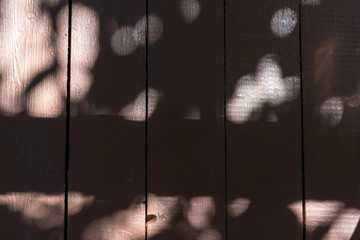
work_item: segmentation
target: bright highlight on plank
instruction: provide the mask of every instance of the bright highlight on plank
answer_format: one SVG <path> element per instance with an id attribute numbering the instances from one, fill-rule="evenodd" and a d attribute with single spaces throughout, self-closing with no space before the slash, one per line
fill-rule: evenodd
<path id="1" fill-rule="evenodd" d="M 300 89 L 300 79 L 296 76 L 292 76 L 283 78 L 281 69 L 274 55 L 266 55 L 260 59 L 256 69 L 256 73 L 243 76 L 236 82 L 235 91 L 232 98 L 228 101 L 227 110 L 227 116 L 229 120 L 235 123 L 244 123 L 250 120 L 255 120 L 261 114 L 263 106 L 267 104 L 272 107 L 278 106 L 283 103 L 293 101 L 298 96 Z M 272 112 L 271 120 L 276 120 L 276 115 L 275 117 Z"/>
<path id="2" fill-rule="evenodd" d="M 273 16 L 271 20 L 271 29 L 275 36 L 283 38 L 289 36 L 294 30 L 297 23 L 297 16 L 295 12 L 289 8 L 284 8 L 279 10 L 273 15 Z"/>
<path id="3" fill-rule="evenodd" d="M 180 10 L 184 20 L 188 24 L 193 22 L 197 19 L 200 14 L 201 8 L 201 6 L 198 0 L 180 0 Z"/>
<path id="4" fill-rule="evenodd" d="M 115 54 L 123 56 L 129 55 L 133 53 L 139 46 L 146 47 L 146 16 L 142 16 L 137 22 L 134 27 L 130 26 L 124 26 L 117 29 L 113 34 L 111 38 L 110 43 L 111 47 Z M 148 44 L 151 45 L 157 42 L 161 37 L 163 33 L 163 23 L 161 19 L 157 16 L 151 13 L 148 17 Z"/>
<path id="5" fill-rule="evenodd" d="M 343 117 L 344 108 L 344 104 L 342 100 L 338 97 L 333 97 L 324 101 L 320 107 L 320 114 L 325 121 L 328 125 L 333 126 L 338 125 L 341 121 Z"/>

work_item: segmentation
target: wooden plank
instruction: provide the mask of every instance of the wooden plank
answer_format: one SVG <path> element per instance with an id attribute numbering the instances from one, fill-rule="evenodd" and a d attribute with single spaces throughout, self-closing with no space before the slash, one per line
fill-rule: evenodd
<path id="1" fill-rule="evenodd" d="M 52 1 L 24 0 L 15 1 L 5 0 L 0 3 L 1 14 L 0 19 L 0 48 L 2 53 L 0 63 L 0 143 L 1 147 L 0 156 L 1 165 L 0 170 L 0 230 L 2 239 L 63 239 L 64 213 L 65 123 L 64 109 L 66 96 L 66 92 L 62 92 L 62 87 L 66 82 L 66 67 L 64 76 L 63 69 L 58 65 L 59 55 L 67 55 L 67 44 L 57 41 L 58 32 L 56 27 L 62 24 L 67 27 L 65 22 L 57 22 L 56 18 L 61 8 L 65 7 L 67 1 Z"/>
<path id="2" fill-rule="evenodd" d="M 358 147 L 360 142 L 359 125 L 360 114 L 359 109 L 359 97 L 360 89 L 359 81 L 360 73 L 359 69 L 360 63 L 359 57 L 360 39 L 359 18 L 360 2 L 353 0 L 344 1 L 327 1 L 305 2 L 302 6 L 302 44 L 304 91 L 304 100 L 305 182 L 307 239 L 359 239 L 360 200 L 359 181 L 359 153 Z"/>
<path id="3" fill-rule="evenodd" d="M 141 0 L 103 0 L 83 1 L 73 1 L 72 14 L 71 77 L 71 96 L 69 193 L 75 193 L 80 194 L 80 199 L 83 203 L 83 209 L 72 216 L 69 208 L 69 239 L 99 240 L 122 239 L 145 239 L 145 205 L 144 201 L 145 185 L 145 72 L 145 48 L 142 42 L 145 37 L 145 2 Z M 79 198 L 72 198 L 69 194 L 69 206 Z"/>
<path id="4" fill-rule="evenodd" d="M 186 0 L 178 1 L 155 0 L 149 2 L 149 47 L 148 52 L 149 76 L 149 110 L 154 112 L 149 114 L 148 131 L 148 215 L 154 215 L 158 219 L 147 226 L 147 239 L 225 239 L 225 176 L 223 106 L 224 85 L 223 70 L 223 0 L 213 1 Z"/>
<path id="5" fill-rule="evenodd" d="M 289 0 L 281 1 L 226 0 L 226 63 L 227 80 L 226 84 L 227 100 L 226 116 L 228 191 L 228 239 L 302 239 L 301 202 L 302 198 L 301 163 L 301 125 L 299 56 L 298 11 L 298 2 Z M 293 204 L 300 202 L 300 219 L 290 209 Z"/>

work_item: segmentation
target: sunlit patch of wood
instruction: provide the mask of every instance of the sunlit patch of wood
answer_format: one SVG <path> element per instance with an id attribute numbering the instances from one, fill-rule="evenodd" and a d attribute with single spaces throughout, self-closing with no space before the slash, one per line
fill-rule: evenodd
<path id="1" fill-rule="evenodd" d="M 115 54 L 122 56 L 130 55 L 139 47 L 145 47 L 147 43 L 151 45 L 155 43 L 159 40 L 163 33 L 163 25 L 162 20 L 158 16 L 154 14 L 150 14 L 148 17 L 144 16 L 139 19 L 135 26 L 125 26 L 117 27 L 113 33 L 110 41 L 110 45 Z M 148 26 L 148 38 L 146 41 L 146 29 Z"/>
<path id="2" fill-rule="evenodd" d="M 6 206 L 9 210 L 20 213 L 26 223 L 36 226 L 41 229 L 49 229 L 64 225 L 64 213 L 65 203 L 64 194 L 48 194 L 31 192 L 25 193 L 14 192 L 0 195 L 0 205 Z M 73 215 L 78 214 L 82 209 L 91 205 L 96 197 L 92 196 L 84 196 L 83 194 L 76 192 L 68 192 L 68 214 Z"/>
<path id="3" fill-rule="evenodd" d="M 201 11 L 201 6 L 199 0 L 180 0 L 180 11 L 182 15 L 185 22 L 189 24 L 190 23 L 194 22 L 199 16 Z"/>
<path id="4" fill-rule="evenodd" d="M 204 196 L 200 197 L 196 197 L 192 198 L 186 206 L 185 212 L 184 214 L 186 217 L 191 226 L 196 229 L 205 229 L 210 227 L 212 217 L 216 214 L 215 213 L 216 209 L 214 199 L 211 197 L 207 196 Z"/>
<path id="5" fill-rule="evenodd" d="M 146 92 L 144 89 L 134 100 L 122 109 L 118 114 L 127 120 L 134 121 L 145 121 L 146 117 Z M 151 116 L 154 112 L 158 104 L 160 98 L 160 94 L 157 90 L 153 88 L 149 88 L 148 91 L 148 97 L 149 101 L 148 108 L 148 117 L 152 117 Z"/>
<path id="6" fill-rule="evenodd" d="M 146 16 L 141 17 L 134 27 L 134 36 L 136 40 L 139 45 L 145 47 L 146 45 L 146 26 L 148 26 L 148 44 L 151 45 L 156 43 L 161 37 L 163 33 L 164 27 L 161 18 L 156 15 L 152 13 L 150 14 L 149 15 L 147 19 Z"/>
<path id="7" fill-rule="evenodd" d="M 337 217 L 344 208 L 345 204 L 339 201 L 330 200 L 326 201 L 310 200 L 306 200 L 306 228 L 307 232 L 311 232 L 315 231 L 318 227 L 322 227 L 330 225 L 333 220 Z M 303 218 L 302 211 L 303 213 L 302 205 L 302 201 L 298 201 L 289 205 L 288 208 L 294 213 L 298 220 L 299 224 L 302 224 Z"/>
<path id="8" fill-rule="evenodd" d="M 138 201 L 139 199 L 143 199 L 143 197 L 139 197 L 126 209 L 119 210 L 112 214 L 95 220 L 88 225 L 83 233 L 82 238 L 84 240 L 102 240 L 125 239 L 139 240 L 145 238 L 145 228 L 147 225 L 147 235 L 149 239 L 171 228 L 175 214 L 180 213 L 184 205 L 185 201 L 182 197 L 176 196 L 172 197 L 168 196 L 158 196 L 154 194 L 148 194 L 148 214 L 145 218 L 145 205 L 142 201 Z"/>
<path id="9" fill-rule="evenodd" d="M 360 210 L 351 208 L 352 209 L 346 209 L 342 210 L 334 220 L 331 226 L 330 225 L 330 229 L 324 237 L 323 240 L 347 240 L 351 239 L 352 236 L 360 219 Z M 354 236 L 357 237 L 359 236 Z"/>
<path id="10" fill-rule="evenodd" d="M 344 104 L 342 99 L 338 97 L 332 97 L 327 99 L 321 104 L 320 109 L 320 114 L 325 121 L 327 125 L 333 126 L 338 125 L 341 121 L 343 117 L 344 109 Z"/>
<path id="11" fill-rule="evenodd" d="M 91 73 L 91 70 L 95 63 L 98 56 L 100 47 L 99 42 L 99 20 L 96 12 L 92 9 L 84 5 L 76 3 L 72 5 L 71 52 L 71 75 L 70 90 L 71 102 L 77 103 L 83 100 L 87 95 L 93 83 L 93 77 Z M 65 6 L 60 12 L 57 19 L 58 27 L 58 40 L 57 40 L 60 71 L 66 76 L 68 59 L 67 52 L 62 51 L 62 46 L 68 46 L 68 6 Z M 67 82 L 63 81 L 62 90 L 65 97 L 67 94 Z"/>
<path id="12" fill-rule="evenodd" d="M 141 203 L 138 199 L 142 199 L 144 197 L 139 197 L 126 209 L 121 210 L 117 211 L 112 214 L 95 220 L 90 223 L 85 229 L 82 236 L 82 240 L 105 240 L 124 239 L 139 240 L 145 238 L 145 205 Z"/>
<path id="13" fill-rule="evenodd" d="M 176 214 L 179 213 L 182 208 L 184 201 L 183 197 L 177 196 L 158 196 L 154 194 L 148 194 L 148 212 L 157 216 L 157 221 L 149 225 L 148 225 L 147 229 L 148 233 L 147 234 L 149 238 L 153 237 L 158 234 L 170 228 L 173 223 L 173 219 Z"/>
<path id="14" fill-rule="evenodd" d="M 236 198 L 229 203 L 228 208 L 229 215 L 232 217 L 237 217 L 241 215 L 249 208 L 250 204 L 251 203 L 249 199 L 243 198 Z"/>
<path id="15" fill-rule="evenodd" d="M 15 1 L 9 0 L 3 0 L 1 4 L 2 13 L 0 21 L 0 50 L 2 54 L 0 61 L 0 70 L 2 78 L 0 84 L 0 110 L 3 115 L 12 116 L 25 110 L 26 104 L 26 91 L 32 81 L 37 75 L 50 68 L 55 61 L 54 48 L 51 43 L 51 37 L 53 32 L 50 14 L 46 11 L 42 11 L 40 8 L 41 1 L 37 0 L 30 1 L 28 0 L 19 0 Z"/>
<path id="16" fill-rule="evenodd" d="M 64 110 L 65 101 L 67 96 L 68 33 L 68 6 L 64 6 L 57 16 L 57 33 L 53 30 L 50 14 L 46 11 L 40 9 L 41 1 L 37 0 L 31 1 L 27 0 L 11 1 L 1 1 L 1 8 L 4 13 L 1 17 L 0 30 L 0 48 L 2 55 L 0 62 L 0 70 L 2 77 L 0 84 L 0 110 L 3 115 L 12 116 L 26 110 L 29 115 L 34 117 L 49 118 L 58 117 Z M 92 86 L 93 78 L 90 70 L 94 65 L 99 52 L 99 20 L 95 11 L 90 8 L 80 4 L 72 4 L 72 23 L 71 82 L 70 89 L 72 102 L 77 103 L 84 99 Z M 35 77 L 49 69 L 54 65 L 56 60 L 59 66 L 48 76 L 37 83 L 28 90 Z M 59 0 L 49 0 L 44 3 L 54 7 L 58 4 Z M 54 45 L 52 39 L 56 40 Z"/>
<path id="17" fill-rule="evenodd" d="M 123 26 L 116 30 L 111 38 L 111 40 L 110 44 L 114 52 L 115 53 L 123 56 L 128 55 L 132 53 L 137 49 L 138 45 L 135 38 L 134 37 L 134 31 L 133 27 L 129 26 Z"/>
<path id="18" fill-rule="evenodd" d="M 302 0 L 302 4 L 304 5 L 308 5 L 312 6 L 319 5 L 321 4 L 321 0 Z"/>
<path id="19" fill-rule="evenodd" d="M 30 115 L 34 117 L 45 118 L 52 118 L 60 116 L 63 111 L 64 107 L 64 101 L 63 96 L 61 93 L 60 84 L 55 76 L 51 75 L 38 84 L 30 91 L 29 96 L 29 100 L 27 106 L 27 111 Z"/>
<path id="20" fill-rule="evenodd" d="M 259 116 L 265 104 L 267 104 L 274 107 L 286 102 L 290 102 L 296 99 L 300 91 L 300 78 L 296 76 L 291 76 L 283 78 L 281 68 L 277 61 L 275 55 L 268 54 L 260 59 L 256 69 L 256 73 L 243 76 L 236 82 L 235 91 L 232 97 L 228 102 L 226 109 L 228 119 L 235 123 L 242 124 Z"/>
<path id="21" fill-rule="evenodd" d="M 274 35 L 281 38 L 288 37 L 294 30 L 296 26 L 297 22 L 297 15 L 294 10 L 293 10 L 289 8 L 283 8 L 276 11 L 271 20 L 271 29 Z"/>

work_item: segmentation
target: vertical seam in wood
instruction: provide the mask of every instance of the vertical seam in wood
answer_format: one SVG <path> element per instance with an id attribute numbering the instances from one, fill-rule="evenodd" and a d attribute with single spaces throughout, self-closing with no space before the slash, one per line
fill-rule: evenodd
<path id="1" fill-rule="evenodd" d="M 226 82 L 227 78 L 226 67 L 226 19 L 226 0 L 223 0 L 223 19 L 224 23 L 223 30 L 223 40 L 224 48 L 223 46 L 224 56 L 224 60 L 223 58 L 224 64 L 223 68 L 224 72 L 224 98 L 223 102 L 224 106 L 223 105 L 223 110 L 224 120 L 223 118 L 224 126 L 224 146 L 225 174 L 225 239 L 227 240 L 228 238 L 228 193 L 227 164 L 227 145 L 226 118 L 226 99 L 227 93 Z"/>
<path id="2" fill-rule="evenodd" d="M 148 7 L 148 0 L 146 0 L 146 8 L 145 12 L 146 16 L 146 27 L 145 31 L 146 43 L 146 53 L 145 55 L 146 59 L 145 60 L 146 64 L 145 69 L 146 67 L 145 86 L 145 116 L 145 217 L 144 221 L 145 227 L 145 239 L 147 240 L 147 226 L 146 222 L 148 211 L 148 103 L 149 105 L 148 96 L 148 80 L 149 82 L 148 75 L 148 46 L 149 48 L 148 41 L 148 28 L 149 30 L 148 21 L 149 14 Z"/>
<path id="3" fill-rule="evenodd" d="M 67 87 L 66 110 L 66 132 L 65 161 L 65 181 L 64 212 L 64 240 L 67 240 L 68 226 L 68 193 L 69 183 L 68 179 L 69 175 L 69 140 L 70 118 L 70 87 L 71 65 L 71 30 L 72 8 L 72 0 L 69 0 L 68 5 L 68 52 L 67 56 L 68 60 L 67 65 Z"/>
<path id="4" fill-rule="evenodd" d="M 300 73 L 300 77 L 301 105 L 301 142 L 302 168 L 301 166 L 302 172 L 302 218 L 303 216 L 302 228 L 303 240 L 306 240 L 306 207 L 305 186 L 305 166 L 304 145 L 304 120 L 303 91 L 303 76 L 302 71 L 303 73 L 302 62 L 302 31 L 301 24 L 302 20 L 301 7 L 301 0 L 299 0 L 298 4 L 299 20 L 299 55 L 300 59 L 299 63 Z"/>

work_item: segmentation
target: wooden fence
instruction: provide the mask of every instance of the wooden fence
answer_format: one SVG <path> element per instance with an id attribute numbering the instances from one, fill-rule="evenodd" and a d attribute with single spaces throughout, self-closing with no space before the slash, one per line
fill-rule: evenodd
<path id="1" fill-rule="evenodd" d="M 360 239 L 360 70 L 360 0 L 68 0 L 0 0 L 0 7 L 0 225 L 1 239 L 92 240 L 158 239 L 217 240 L 259 239 L 294 240 L 300 239 L 351 240 Z"/>

